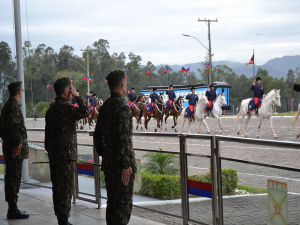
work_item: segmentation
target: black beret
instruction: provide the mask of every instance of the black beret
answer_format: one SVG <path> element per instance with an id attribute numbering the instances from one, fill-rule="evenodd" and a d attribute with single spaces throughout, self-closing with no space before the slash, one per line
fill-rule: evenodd
<path id="1" fill-rule="evenodd" d="M 257 76 L 256 81 L 261 80 L 262 80 L 259 76 L 258 78 Z"/>
<path id="2" fill-rule="evenodd" d="M 93 96 L 96 96 L 96 94 L 93 94 Z"/>
<path id="3" fill-rule="evenodd" d="M 71 82 L 69 78 L 65 77 L 63 78 L 57 79 L 55 83 L 54 82 L 54 87 L 59 86 L 71 85 Z"/>
<path id="4" fill-rule="evenodd" d="M 295 84 L 293 88 L 296 92 L 300 92 L 300 84 Z"/>
<path id="5" fill-rule="evenodd" d="M 153 91 L 157 91 L 157 89 L 155 88 L 153 88 Z"/>
<path id="6" fill-rule="evenodd" d="M 170 88 L 174 86 L 172 85 L 169 86 Z"/>
<path id="7" fill-rule="evenodd" d="M 135 88 L 133 88 L 130 90 L 135 90 Z"/>
<path id="8" fill-rule="evenodd" d="M 10 90 L 18 87 L 22 87 L 22 81 L 17 81 L 13 82 L 8 85 L 8 89 Z"/>
<path id="9" fill-rule="evenodd" d="M 90 94 L 93 94 L 93 91 L 90 91 Z"/>
<path id="10" fill-rule="evenodd" d="M 126 78 L 125 73 L 124 71 L 120 70 L 115 70 L 111 72 L 110 72 L 106 78 L 106 80 L 111 81 L 109 80 L 114 80 Z"/>
<path id="11" fill-rule="evenodd" d="M 193 90 L 194 89 L 195 91 L 195 87 L 192 87 L 191 90 Z"/>

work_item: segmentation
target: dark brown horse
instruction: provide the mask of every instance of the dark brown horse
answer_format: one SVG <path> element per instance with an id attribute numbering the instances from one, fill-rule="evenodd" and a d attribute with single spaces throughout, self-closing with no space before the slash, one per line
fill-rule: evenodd
<path id="1" fill-rule="evenodd" d="M 133 109 L 132 107 L 132 111 L 133 117 L 135 117 L 137 121 L 137 125 L 136 130 L 138 130 L 139 125 L 141 126 L 141 130 L 143 130 L 141 119 L 142 118 L 140 118 L 142 114 L 143 104 L 148 104 L 148 100 L 147 96 L 143 94 L 143 95 L 138 97 L 136 104 L 135 102 Z"/>
<path id="2" fill-rule="evenodd" d="M 176 125 L 177 125 L 176 123 L 177 119 L 181 112 L 183 108 L 183 106 L 184 100 L 182 96 L 180 96 L 174 103 L 174 107 L 168 111 L 164 112 L 166 113 L 165 120 L 165 131 L 167 131 L 167 120 L 170 115 L 174 116 L 173 117 L 174 122 L 174 126 L 171 128 L 175 128 L 175 132 L 177 132 Z"/>
<path id="3" fill-rule="evenodd" d="M 91 116 L 88 117 L 89 129 L 90 131 L 92 126 L 94 127 L 94 126 L 93 122 L 94 120 L 96 125 L 99 114 L 100 107 L 103 105 L 103 100 L 101 99 L 99 99 L 96 104 L 95 110 L 94 111 Z"/>
<path id="4" fill-rule="evenodd" d="M 147 113 L 147 107 L 144 107 L 143 109 L 143 113 L 145 121 L 145 131 L 146 133 L 148 123 L 152 117 L 156 118 L 157 122 L 157 127 L 155 130 L 156 133 L 158 128 L 159 128 L 161 132 L 161 128 L 163 124 L 164 108 L 165 104 L 164 95 L 163 93 L 160 93 L 158 103 L 157 101 L 157 106 L 154 112 L 154 114 L 153 116 L 151 111 L 151 113 Z"/>

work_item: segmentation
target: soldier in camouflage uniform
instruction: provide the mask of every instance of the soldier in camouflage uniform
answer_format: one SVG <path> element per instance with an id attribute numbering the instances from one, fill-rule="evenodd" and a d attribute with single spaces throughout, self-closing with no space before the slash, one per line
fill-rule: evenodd
<path id="1" fill-rule="evenodd" d="M 55 81 L 54 88 L 57 96 L 55 102 L 50 107 L 46 113 L 45 143 L 45 147 L 48 153 L 50 164 L 50 168 L 52 185 L 54 210 L 58 220 L 58 224 L 63 225 L 71 225 L 68 221 L 69 215 L 71 208 L 71 201 L 73 189 L 75 168 L 75 163 L 78 158 L 77 153 L 77 144 L 76 121 L 88 116 L 89 114 L 87 106 L 83 98 L 79 96 L 75 88 L 72 86 L 69 78 L 62 78 Z M 78 102 L 78 107 L 73 107 L 71 104 L 72 95 Z"/>
<path id="2" fill-rule="evenodd" d="M 22 219 L 30 217 L 26 212 L 18 210 L 17 204 L 20 185 L 21 181 L 22 163 L 24 159 L 28 159 L 29 150 L 27 142 L 27 134 L 23 115 L 20 109 L 21 104 L 19 102 L 22 96 L 22 82 L 13 82 L 7 87 L 10 93 L 10 97 L 3 107 L 1 113 L 2 136 L 3 142 L 2 147 L 5 160 L 6 167 L 5 182 L 5 199 L 9 206 L 7 216 L 8 219 Z"/>
<path id="3" fill-rule="evenodd" d="M 133 126 L 132 119 L 132 113 L 127 99 L 124 97 L 127 89 L 126 84 L 125 72 L 118 70 L 112 72 L 106 77 L 111 93 L 110 97 L 103 105 L 100 109 L 99 115 L 94 135 L 95 147 L 98 149 L 103 149 L 102 170 L 103 172 L 104 170 L 107 193 L 107 199 L 106 220 L 108 225 L 123 225 L 128 224 L 130 219 L 132 208 L 133 185 L 135 174 L 137 171 L 135 156 L 132 145 L 132 130 Z"/>

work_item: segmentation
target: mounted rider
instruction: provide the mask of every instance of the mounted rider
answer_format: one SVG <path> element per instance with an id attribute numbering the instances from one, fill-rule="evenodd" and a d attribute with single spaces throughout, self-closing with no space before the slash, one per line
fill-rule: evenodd
<path id="1" fill-rule="evenodd" d="M 168 87 L 168 91 L 166 91 L 166 93 L 169 97 L 169 105 L 166 104 L 165 111 L 168 111 L 172 109 L 173 107 L 173 105 L 176 100 L 176 95 L 173 89 L 173 85 L 171 85 Z"/>
<path id="2" fill-rule="evenodd" d="M 75 99 L 72 95 L 72 99 L 71 102 L 72 100 L 72 104 L 74 107 L 78 107 L 78 103 L 76 99 L 76 97 Z M 79 90 L 77 90 L 78 95 L 81 96 L 78 94 L 80 94 Z"/>
<path id="3" fill-rule="evenodd" d="M 150 92 L 151 104 L 151 112 L 153 112 L 155 108 L 159 98 L 157 93 L 157 89 L 155 88 L 153 88 L 153 94 L 151 90 Z"/>
<path id="4" fill-rule="evenodd" d="M 193 115 L 194 117 L 195 111 L 195 107 L 197 103 L 199 100 L 198 96 L 195 93 L 195 88 L 193 87 L 191 88 L 192 94 L 191 94 L 189 90 L 189 94 L 186 97 L 187 100 L 189 100 L 189 109 L 188 107 L 185 113 L 185 118 L 189 118 L 190 121 L 194 120 Z M 190 113 L 187 112 L 189 112 L 188 109 L 190 110 Z"/>
<path id="5" fill-rule="evenodd" d="M 128 89 L 128 94 L 130 107 L 132 107 L 132 104 L 136 102 L 136 97 L 135 88 L 132 88 L 130 93 L 130 91 Z"/>
<path id="6" fill-rule="evenodd" d="M 89 96 L 87 92 L 86 97 L 87 99 L 88 97 L 88 104 L 89 110 L 91 108 L 91 104 L 93 100 L 93 91 L 90 91 L 90 92 Z"/>
<path id="7" fill-rule="evenodd" d="M 97 104 L 98 99 L 96 95 L 97 94 L 93 94 L 93 98 L 91 103 L 90 114 L 91 115 L 92 115 L 94 111 Z"/>
<path id="8" fill-rule="evenodd" d="M 217 94 L 215 90 L 214 91 L 214 87 L 212 83 L 209 87 L 208 85 L 208 88 L 205 95 L 206 95 L 207 98 L 209 103 L 209 106 L 207 106 L 205 112 L 207 112 L 207 113 L 213 109 L 213 105 L 216 100 L 217 96 Z M 210 87 L 210 91 L 209 89 Z"/>
<path id="9" fill-rule="evenodd" d="M 261 80 L 263 80 L 259 77 L 257 77 L 256 80 L 257 83 L 255 85 L 255 79 L 253 79 L 253 85 L 251 87 L 251 91 L 254 91 L 254 99 L 249 102 L 248 109 L 248 113 L 249 113 L 255 109 L 256 109 L 255 114 L 256 115 L 258 115 L 258 110 L 262 103 L 261 99 L 266 95 L 263 86 L 261 84 Z"/>

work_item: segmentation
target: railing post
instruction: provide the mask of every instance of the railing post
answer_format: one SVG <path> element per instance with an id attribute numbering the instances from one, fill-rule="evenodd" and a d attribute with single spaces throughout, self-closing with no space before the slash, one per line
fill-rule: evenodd
<path id="1" fill-rule="evenodd" d="M 73 192 L 73 204 L 77 203 L 76 202 L 78 190 L 78 174 L 77 165 L 77 161 L 72 162 L 74 163 L 74 168 L 75 172 L 74 175 L 74 179 L 73 183 L 74 181 Z"/>
<path id="2" fill-rule="evenodd" d="M 181 199 L 182 211 L 183 225 L 188 225 L 189 216 L 188 201 L 188 192 L 187 183 L 188 179 L 187 174 L 187 166 L 186 147 L 186 136 L 182 135 L 180 135 L 180 168 L 181 188 Z"/>
<path id="3" fill-rule="evenodd" d="M 220 155 L 221 157 L 220 145 L 219 140 L 216 140 L 216 148 L 215 155 L 216 153 L 217 171 L 217 176 L 218 194 L 218 210 L 219 212 L 218 225 L 223 225 L 223 205 L 222 188 L 222 183 L 221 166 L 221 162 Z"/>
<path id="4" fill-rule="evenodd" d="M 101 207 L 101 198 L 100 181 L 100 167 L 96 166 L 94 166 L 94 176 L 95 192 L 96 202 L 98 205 L 98 209 L 102 208 Z M 94 162 L 95 164 L 99 164 L 99 156 L 96 150 L 94 142 L 94 133 L 92 132 L 91 131 L 90 135 L 93 136 L 93 150 Z"/>
<path id="5" fill-rule="evenodd" d="M 211 139 L 211 176 L 212 194 L 212 213 L 213 225 L 217 225 L 217 214 L 218 216 L 217 209 L 217 187 L 216 174 L 217 176 L 216 163 L 215 146 L 215 136 L 212 136 Z"/>

